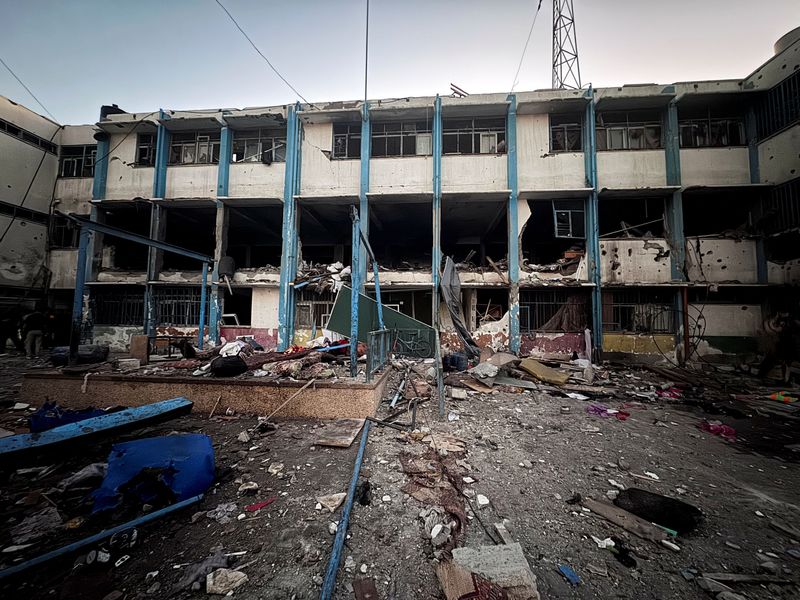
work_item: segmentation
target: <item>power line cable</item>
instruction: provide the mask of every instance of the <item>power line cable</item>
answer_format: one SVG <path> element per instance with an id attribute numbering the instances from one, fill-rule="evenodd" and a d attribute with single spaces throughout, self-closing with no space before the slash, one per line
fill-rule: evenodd
<path id="1" fill-rule="evenodd" d="M 520 59 L 512 84 L 509 94 L 511 94 L 518 82 L 518 79 L 527 49 L 532 36 L 532 33 L 542 4 L 542 0 L 539 0 L 538 5 L 531 24 L 525 45 L 524 46 Z"/>
<path id="2" fill-rule="evenodd" d="M 227 15 L 236 27 L 242 34 L 254 49 L 269 66 L 276 75 L 301 99 L 307 104 L 314 106 L 283 76 L 255 44 L 224 5 L 218 0 L 215 1 Z"/>
<path id="3" fill-rule="evenodd" d="M 52 121 L 57 122 L 57 120 L 30 89 L 16 74 L 6 62 L 0 56 L 0 62 L 11 74 L 30 95 L 48 115 Z"/>

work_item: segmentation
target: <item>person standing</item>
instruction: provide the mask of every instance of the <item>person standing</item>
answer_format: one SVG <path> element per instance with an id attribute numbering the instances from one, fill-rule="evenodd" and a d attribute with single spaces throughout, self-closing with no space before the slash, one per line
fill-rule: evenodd
<path id="1" fill-rule="evenodd" d="M 25 347 L 27 358 L 31 359 L 40 355 L 44 333 L 46 325 L 46 320 L 44 314 L 37 308 L 32 312 L 25 316 L 23 320 L 23 336 L 25 343 Z"/>

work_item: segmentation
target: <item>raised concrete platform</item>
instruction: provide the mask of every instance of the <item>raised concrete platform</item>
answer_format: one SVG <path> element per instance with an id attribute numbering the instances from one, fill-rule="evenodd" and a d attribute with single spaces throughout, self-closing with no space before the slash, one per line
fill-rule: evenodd
<path id="1" fill-rule="evenodd" d="M 90 375 L 83 393 L 84 376 L 70 376 L 55 372 L 25 374 L 19 400 L 38 407 L 47 399 L 69 408 L 106 407 L 119 405 L 133 407 L 182 396 L 194 402 L 194 411 L 209 413 L 220 398 L 215 414 L 224 414 L 227 408 L 232 408 L 238 413 L 266 415 L 276 409 L 307 382 L 266 382 L 255 379 L 223 379 L 184 377 L 132 376 L 104 374 Z M 388 370 L 370 383 L 358 383 L 322 381 L 312 384 L 278 413 L 276 417 L 328 419 L 359 418 L 374 416 L 389 378 Z"/>

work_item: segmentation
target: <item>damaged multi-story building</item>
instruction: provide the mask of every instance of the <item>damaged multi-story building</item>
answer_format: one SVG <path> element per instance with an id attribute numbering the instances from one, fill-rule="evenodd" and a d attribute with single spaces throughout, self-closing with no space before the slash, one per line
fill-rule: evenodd
<path id="1" fill-rule="evenodd" d="M 427 324 L 441 323 L 443 345 L 453 347 L 459 342 L 446 317 L 435 318 L 442 256 L 457 263 L 464 321 L 478 343 L 528 353 L 629 353 L 683 360 L 755 352 L 763 323 L 770 315 L 799 308 L 795 285 L 800 282 L 800 27 L 776 42 L 774 56 L 743 79 L 631 85 L 621 87 L 319 103 L 239 109 L 165 110 L 134 114 L 107 105 L 95 125 L 60 127 L 5 100 L 0 108 L 4 172 L 14 173 L 13 185 L 4 186 L 3 219 L 15 233 L 24 223 L 39 233 L 27 258 L 18 256 L 22 242 L 2 244 L 3 286 L 30 285 L 40 276 L 34 264 L 46 266 L 51 307 L 69 310 L 75 283 L 78 234 L 60 213 L 72 213 L 215 258 L 208 285 L 209 338 L 250 334 L 264 346 L 284 348 L 317 335 L 326 326 L 336 291 L 294 287 L 309 272 L 347 269 L 353 253 L 350 208 L 356 206 L 379 267 L 382 303 Z M 123 349 L 133 333 L 197 335 L 201 302 L 201 272 L 197 261 L 96 233 L 90 242 L 87 269 L 89 337 Z M 47 170 L 36 177 L 38 205 L 19 202 L 42 154 Z M 366 260 L 358 261 L 366 294 L 374 293 L 374 274 Z"/>

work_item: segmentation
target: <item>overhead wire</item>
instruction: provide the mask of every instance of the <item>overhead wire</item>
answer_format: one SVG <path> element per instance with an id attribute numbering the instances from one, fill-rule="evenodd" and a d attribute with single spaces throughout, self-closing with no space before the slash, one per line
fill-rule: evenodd
<path id="1" fill-rule="evenodd" d="M 39 105 L 45 112 L 49 116 L 52 121 L 57 122 L 57 119 L 53 115 L 23 81 L 16 74 L 6 62 L 0 56 L 0 62 L 18 82 Z"/>
<path id="2" fill-rule="evenodd" d="M 223 4 L 218 0 L 214 0 L 226 14 L 236 27 L 259 55 L 268 65 L 275 74 L 304 102 L 315 108 L 317 108 L 305 98 L 277 69 L 262 51 L 258 47 L 242 28 L 233 16 Z"/>
<path id="3" fill-rule="evenodd" d="M 513 92 L 517 84 L 520 71 L 523 63 L 536 21 L 542 5 L 542 0 L 539 0 L 528 34 L 519 62 L 512 84 L 509 94 Z"/>

